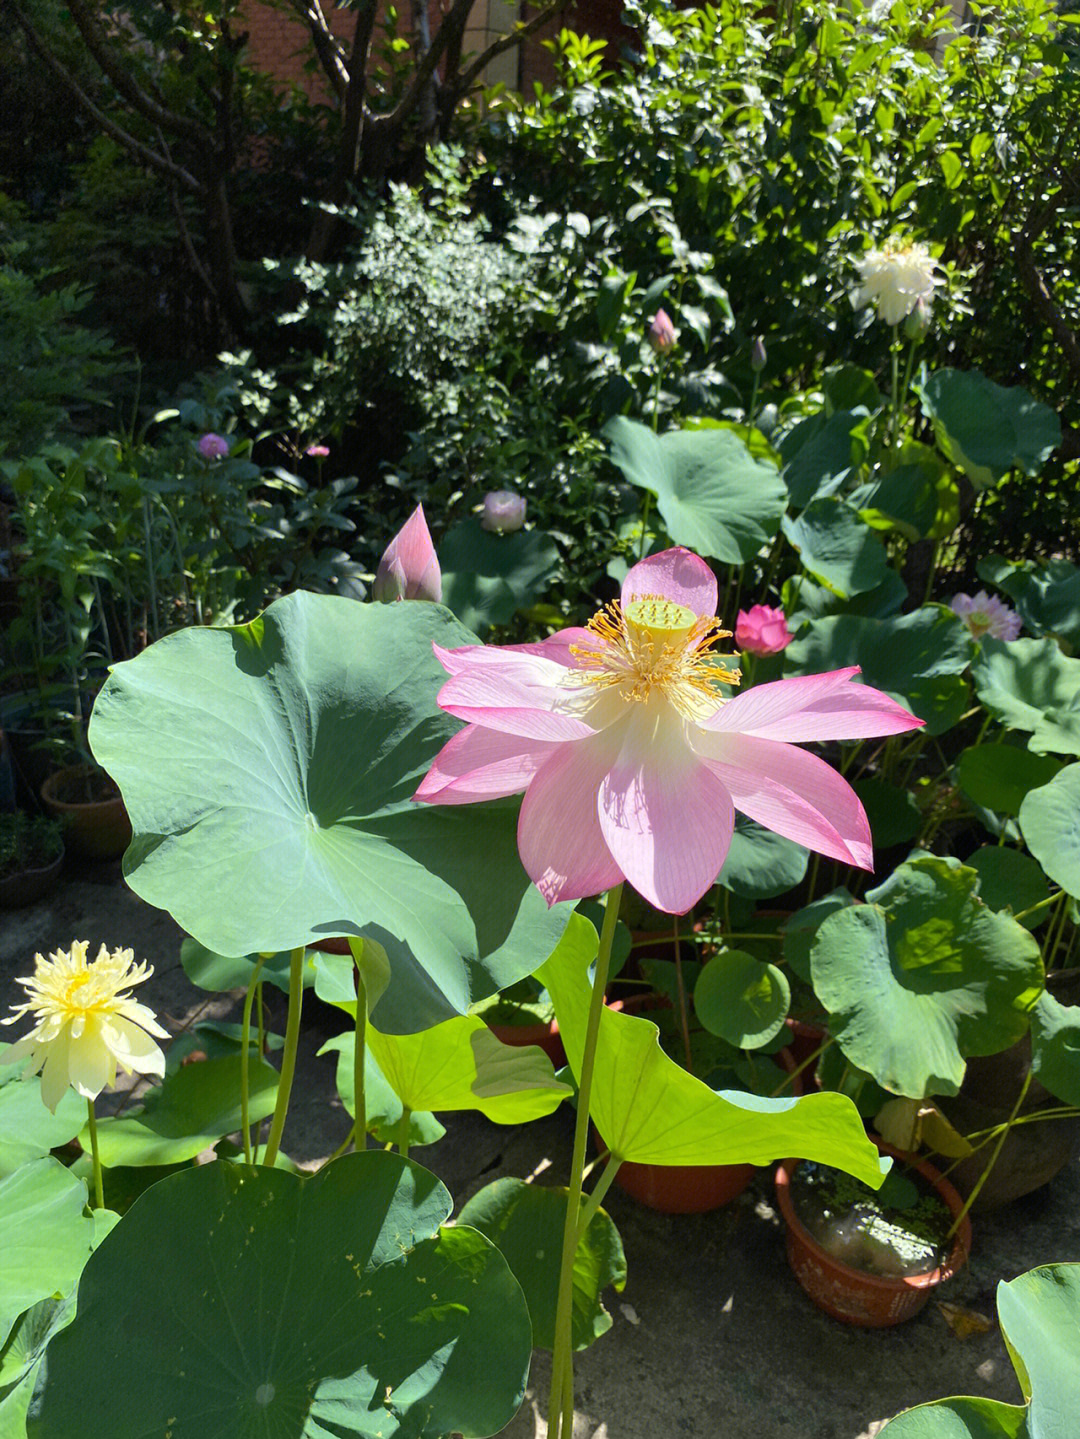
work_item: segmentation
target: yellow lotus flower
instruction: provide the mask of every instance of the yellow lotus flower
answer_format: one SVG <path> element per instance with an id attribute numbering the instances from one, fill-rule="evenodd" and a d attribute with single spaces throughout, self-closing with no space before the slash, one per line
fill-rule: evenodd
<path id="1" fill-rule="evenodd" d="M 134 1000 L 125 992 L 154 973 L 151 966 L 133 964 L 133 950 L 116 949 L 110 954 L 102 944 L 95 962 L 86 962 L 87 942 L 74 941 L 69 951 L 55 951 L 48 960 L 36 953 L 34 976 L 17 980 L 31 997 L 0 1023 L 11 1024 L 30 1012 L 38 1019 L 35 1028 L 9 1048 L 0 1061 L 5 1064 L 32 1059 L 23 1077 L 42 1072 L 42 1100 L 54 1113 L 69 1084 L 90 1101 L 115 1080 L 118 1065 L 125 1071 L 164 1076 L 165 1055 L 149 1036 L 168 1038 L 168 1032 L 157 1024 L 153 1011 Z"/>

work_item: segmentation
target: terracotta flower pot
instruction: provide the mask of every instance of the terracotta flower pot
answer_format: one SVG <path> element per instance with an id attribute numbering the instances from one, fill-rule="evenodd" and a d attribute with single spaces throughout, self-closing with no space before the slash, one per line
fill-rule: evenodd
<path id="1" fill-rule="evenodd" d="M 112 793 L 87 801 L 82 798 L 83 787 L 88 777 L 98 773 L 90 765 L 81 765 L 59 770 L 48 776 L 41 787 L 41 798 L 46 811 L 63 822 L 65 842 L 71 852 L 89 859 L 115 859 L 122 855 L 131 841 L 132 830 L 122 798 L 115 785 L 109 780 Z"/>
<path id="2" fill-rule="evenodd" d="M 57 857 L 46 865 L 14 873 L 0 879 L 0 909 L 10 909 L 24 907 L 46 896 L 54 886 L 63 866 L 65 852 L 62 847 Z"/>
<path id="3" fill-rule="evenodd" d="M 801 1064 L 810 1059 L 821 1047 L 827 1036 L 827 1030 L 822 1026 L 789 1017 L 784 1021 L 789 1033 L 788 1047 L 797 1064 Z"/>
<path id="4" fill-rule="evenodd" d="M 545 1023 L 541 1022 L 516 1024 L 512 1023 L 489 1023 L 488 1027 L 503 1044 L 514 1046 L 538 1046 L 547 1054 L 556 1069 L 566 1065 L 567 1059 L 557 1021 L 553 1019 Z"/>
<path id="5" fill-rule="evenodd" d="M 810 1233 L 796 1214 L 791 1194 L 791 1179 L 802 1160 L 788 1159 L 776 1171 L 776 1198 L 787 1227 L 787 1255 L 796 1279 L 815 1304 L 836 1319 L 861 1327 L 890 1327 L 914 1317 L 925 1307 L 933 1290 L 963 1267 L 970 1251 L 971 1227 L 967 1215 L 955 1234 L 945 1262 L 928 1273 L 893 1278 L 870 1274 L 845 1264 L 828 1253 Z M 964 1205 L 955 1188 L 925 1161 L 913 1160 L 880 1140 L 874 1140 L 880 1152 L 906 1162 L 930 1182 L 955 1219 Z"/>

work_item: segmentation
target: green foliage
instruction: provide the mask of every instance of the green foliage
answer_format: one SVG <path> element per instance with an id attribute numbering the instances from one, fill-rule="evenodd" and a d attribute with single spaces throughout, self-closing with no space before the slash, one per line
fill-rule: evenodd
<path id="1" fill-rule="evenodd" d="M 59 822 L 42 815 L 30 815 L 20 809 L 13 812 L 0 813 L 0 878 L 27 870 L 43 868 L 55 861 L 63 850 L 62 827 Z"/>

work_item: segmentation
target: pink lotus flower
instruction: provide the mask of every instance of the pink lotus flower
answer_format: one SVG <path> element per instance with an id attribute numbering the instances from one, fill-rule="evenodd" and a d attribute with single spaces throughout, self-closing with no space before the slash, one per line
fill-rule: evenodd
<path id="1" fill-rule="evenodd" d="M 988 634 L 993 638 L 1004 641 L 1017 640 L 1022 627 L 1021 618 L 1014 610 L 998 598 L 980 589 L 973 597 L 963 593 L 956 594 L 950 603 L 950 609 L 963 620 L 974 637 L 978 639 Z"/>
<path id="2" fill-rule="evenodd" d="M 201 436 L 196 445 L 197 451 L 202 458 L 208 461 L 218 460 L 227 457 L 229 453 L 229 443 L 224 437 L 212 432 L 207 432 Z"/>
<path id="3" fill-rule="evenodd" d="M 312 444 L 307 447 L 305 451 L 305 455 L 310 458 L 323 459 L 327 458 L 330 453 L 329 447 L 323 444 Z"/>
<path id="4" fill-rule="evenodd" d="M 759 604 L 752 606 L 748 611 L 738 611 L 735 633 L 736 644 L 743 650 L 759 656 L 773 655 L 782 651 L 794 637 L 787 627 L 785 614 L 782 608 L 775 608 Z"/>
<path id="5" fill-rule="evenodd" d="M 440 602 L 442 593 L 441 572 L 421 503 L 390 543 L 380 561 L 372 589 L 372 598 L 380 602 L 391 602 L 399 600 L 423 600 Z"/>
<path id="6" fill-rule="evenodd" d="M 647 338 L 650 345 L 657 353 L 666 353 L 672 350 L 677 342 L 677 332 L 671 319 L 663 309 L 658 309 L 648 329 Z"/>
<path id="7" fill-rule="evenodd" d="M 715 881 L 730 847 L 736 809 L 776 832 L 827 856 L 868 869 L 872 863 L 871 835 L 863 808 L 850 786 L 825 762 L 788 742 L 888 736 L 923 723 L 878 690 L 854 682 L 858 667 L 768 683 L 729 699 L 717 685 L 735 683 L 738 674 L 713 652 L 717 642 L 728 635 L 714 618 L 718 585 L 706 563 L 680 547 L 650 557 L 630 569 L 618 601 L 598 613 L 586 628 L 569 628 L 537 644 L 435 650 L 450 677 L 437 696 L 442 709 L 468 722 L 442 749 L 414 797 L 430 803 L 465 803 L 525 792 L 518 825 L 518 846 L 524 866 L 549 903 L 596 894 L 627 878 L 657 909 L 686 913 Z"/>

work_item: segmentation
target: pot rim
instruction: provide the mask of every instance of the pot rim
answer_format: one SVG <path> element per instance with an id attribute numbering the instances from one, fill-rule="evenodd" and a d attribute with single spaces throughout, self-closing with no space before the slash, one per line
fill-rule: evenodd
<path id="1" fill-rule="evenodd" d="M 81 810 L 98 806 L 114 806 L 123 804 L 122 793 L 105 770 L 101 770 L 114 786 L 116 792 L 101 799 L 86 801 L 71 801 L 58 799 L 52 791 L 65 779 L 77 776 L 81 777 L 96 771 L 98 767 L 88 763 L 81 763 L 76 765 L 66 766 L 51 772 L 41 784 L 40 793 L 43 800 L 59 812 L 63 813 L 74 810 Z"/>
<path id="2" fill-rule="evenodd" d="M 914 1289 L 929 1289 L 949 1279 L 963 1268 L 970 1254 L 971 1240 L 970 1214 L 966 1214 L 953 1238 L 946 1258 L 938 1267 L 925 1273 L 892 1278 L 874 1275 L 850 1265 L 830 1254 L 817 1241 L 796 1214 L 790 1192 L 791 1176 L 803 1161 L 800 1157 L 782 1160 L 776 1171 L 775 1186 L 778 1203 L 786 1225 L 822 1265 L 857 1276 L 860 1283 L 881 1294 Z M 897 1149 L 875 1136 L 869 1136 L 880 1153 L 907 1163 L 931 1183 L 948 1207 L 955 1220 L 965 1203 L 951 1182 L 925 1160 Z"/>

